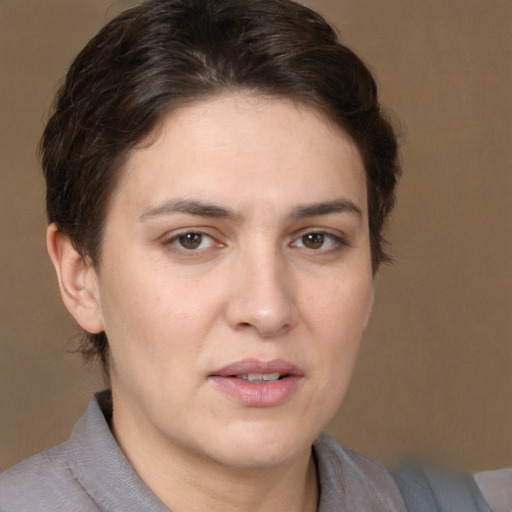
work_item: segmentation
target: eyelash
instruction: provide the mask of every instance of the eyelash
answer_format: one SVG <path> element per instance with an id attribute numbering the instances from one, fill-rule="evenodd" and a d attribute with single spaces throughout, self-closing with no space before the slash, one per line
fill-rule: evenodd
<path id="1" fill-rule="evenodd" d="M 210 235 L 202 231 L 188 230 L 175 234 L 168 238 L 164 238 L 162 241 L 162 245 L 176 252 L 184 253 L 191 255 L 200 251 L 205 250 L 214 245 L 220 247 L 224 245 L 217 241 Z M 182 242 L 184 238 L 191 235 L 196 236 L 201 238 L 197 247 L 189 248 L 184 247 Z M 208 247 L 204 248 L 199 247 L 203 244 L 205 238 L 210 240 Z"/>
<path id="2" fill-rule="evenodd" d="M 345 237 L 333 234 L 333 233 L 321 230 L 311 230 L 300 233 L 298 237 L 292 242 L 291 246 L 298 247 L 312 253 L 329 254 L 334 253 L 350 245 Z M 321 246 L 317 248 L 308 247 L 304 244 L 305 240 L 308 236 L 317 236 L 321 238 Z M 321 247 L 327 242 L 329 242 L 329 247 L 327 248 Z M 300 242 L 302 245 L 298 245 Z"/>
<path id="3" fill-rule="evenodd" d="M 325 254 L 329 254 L 334 253 L 350 245 L 345 237 L 321 230 L 311 230 L 299 233 L 290 244 L 291 247 L 295 247 L 312 253 Z M 210 235 L 200 230 L 188 230 L 177 233 L 170 237 L 162 240 L 162 245 L 167 248 L 175 252 L 192 256 L 198 255 L 213 246 L 220 247 L 225 246 Z M 183 245 L 184 239 L 190 236 L 200 237 L 197 246 L 188 248 Z M 320 237 L 320 247 L 308 247 L 305 243 L 307 237 Z M 205 240 L 209 240 L 207 247 L 201 247 Z M 310 240 L 311 243 L 315 244 L 315 240 Z M 326 248 L 324 246 L 326 243 L 330 246 Z M 195 243 L 192 239 L 190 243 Z"/>

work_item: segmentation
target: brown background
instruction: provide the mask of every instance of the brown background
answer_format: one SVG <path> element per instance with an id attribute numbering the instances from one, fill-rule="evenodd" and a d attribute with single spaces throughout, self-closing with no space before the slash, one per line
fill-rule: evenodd
<path id="1" fill-rule="evenodd" d="M 383 100 L 401 119 L 404 173 L 390 236 L 396 263 L 379 275 L 375 310 L 350 392 L 329 429 L 341 442 L 388 464 L 409 452 L 437 458 L 468 469 L 485 469 L 512 464 L 512 269 L 512 207 L 512 99 L 512 4 L 511 0 L 309 0 L 311 4 L 336 25 L 343 37 L 372 67 L 379 79 Z M 4 469 L 31 454 L 66 439 L 93 391 L 102 385 L 96 371 L 85 368 L 78 356 L 70 353 L 76 331 L 60 302 L 56 284 L 44 247 L 43 185 L 34 151 L 56 86 L 74 55 L 96 31 L 128 2 L 105 0 L 0 0 L 0 403 L 0 467 Z"/>

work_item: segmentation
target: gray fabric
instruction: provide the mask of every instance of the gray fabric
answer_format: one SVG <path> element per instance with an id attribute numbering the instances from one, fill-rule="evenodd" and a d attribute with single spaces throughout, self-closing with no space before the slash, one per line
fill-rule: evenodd
<path id="1" fill-rule="evenodd" d="M 109 392 L 101 392 L 96 395 L 89 405 L 87 412 L 77 423 L 68 442 L 34 456 L 21 463 L 0 475 L 0 512 L 122 512 L 139 511 L 169 512 L 166 507 L 139 478 L 119 447 L 111 433 L 108 424 L 111 409 Z M 363 511 L 368 512 L 404 512 L 405 508 L 399 492 L 392 478 L 384 468 L 370 459 L 351 451 L 344 449 L 323 433 L 314 444 L 314 453 L 319 473 L 320 493 L 319 512 Z"/>
<path id="2" fill-rule="evenodd" d="M 86 413 L 77 423 L 68 441 L 54 448 L 36 455 L 5 472 L 0 477 L 0 512 L 54 512 L 143 511 L 168 512 L 168 510 L 139 478 L 120 449 L 111 432 L 100 407 L 109 415 L 109 394 L 104 392 L 97 394 L 90 403 Z"/>
<path id="3" fill-rule="evenodd" d="M 462 473 L 457 473 L 424 465 L 417 464 L 408 467 L 396 473 L 395 477 L 409 511 L 414 512 L 491 512 L 472 476 Z"/>
<path id="4" fill-rule="evenodd" d="M 479 472 L 474 474 L 474 478 L 480 489 L 485 499 L 493 512 L 512 512 L 512 467 L 495 470 Z"/>
<path id="5" fill-rule="evenodd" d="M 406 510 L 402 497 L 393 479 L 387 470 L 379 464 L 368 457 L 344 448 L 326 434 L 321 434 L 317 439 L 314 445 L 314 451 L 317 461 L 317 465 L 320 484 L 320 498 L 318 512 L 359 512 L 405 512 Z"/>

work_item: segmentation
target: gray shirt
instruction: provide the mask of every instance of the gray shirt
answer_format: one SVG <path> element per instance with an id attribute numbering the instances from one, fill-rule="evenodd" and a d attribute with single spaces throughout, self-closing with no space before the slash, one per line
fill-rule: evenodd
<path id="1" fill-rule="evenodd" d="M 492 512 L 512 512 L 512 465 L 511 467 L 495 470 L 475 473 L 474 478 Z"/>
<path id="2" fill-rule="evenodd" d="M 110 430 L 111 402 L 109 392 L 99 392 L 91 401 L 86 413 L 77 423 L 69 440 L 58 446 L 29 458 L 0 475 L 0 512 L 96 512 L 100 511 L 117 512 L 142 511 L 169 512 L 167 508 L 141 480 L 122 452 Z M 405 512 L 405 507 L 399 491 L 387 470 L 371 459 L 342 447 L 326 434 L 321 434 L 313 445 L 313 449 L 318 471 L 320 486 L 319 512 L 337 512 L 361 510 L 367 512 Z"/>

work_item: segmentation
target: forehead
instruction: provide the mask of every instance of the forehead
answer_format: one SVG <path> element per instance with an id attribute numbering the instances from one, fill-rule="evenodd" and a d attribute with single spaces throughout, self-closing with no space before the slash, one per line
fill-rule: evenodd
<path id="1" fill-rule="evenodd" d="M 282 98 L 267 98 L 253 95 L 231 94 L 211 98 L 186 105 L 168 114 L 154 131 L 146 144 L 132 151 L 114 196 L 121 195 L 132 202 L 132 206 L 140 208 L 165 200 L 170 195 L 178 194 L 186 198 L 204 195 L 217 202 L 234 204 L 251 204 L 264 201 L 286 203 L 307 202 L 309 198 L 322 200 L 337 199 L 340 194 L 349 194 L 364 207 L 366 195 L 365 174 L 358 148 L 348 135 L 321 112 L 306 105 Z"/>

